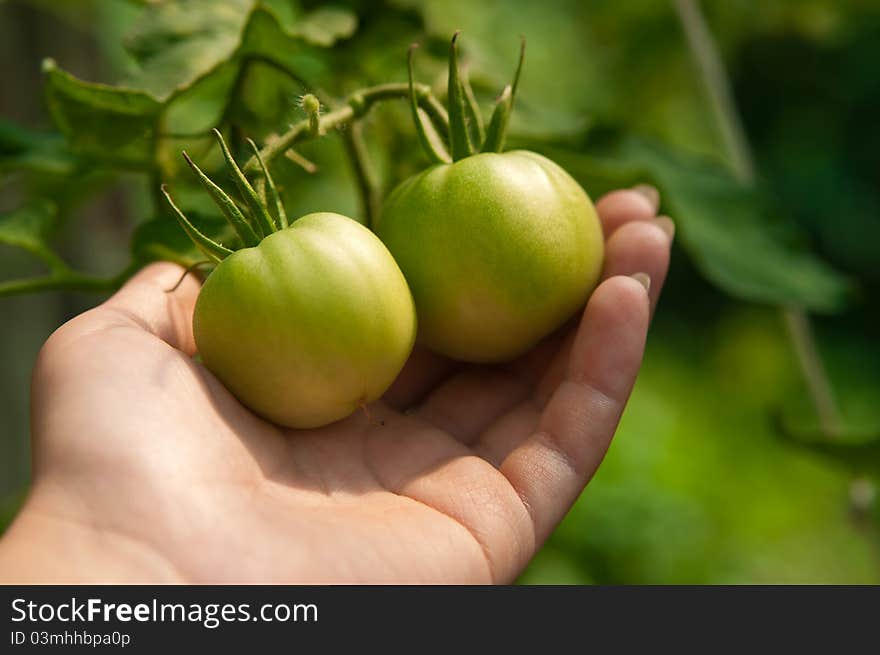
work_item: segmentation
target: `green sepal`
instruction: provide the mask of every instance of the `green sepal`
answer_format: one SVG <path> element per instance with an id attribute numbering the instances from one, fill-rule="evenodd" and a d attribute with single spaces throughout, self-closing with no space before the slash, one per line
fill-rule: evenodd
<path id="1" fill-rule="evenodd" d="M 462 75 L 461 78 L 466 100 L 465 107 L 467 114 L 466 118 L 469 130 L 469 135 L 474 149 L 478 151 L 485 140 L 486 134 L 482 116 L 472 88 L 469 82 L 467 75 Z"/>
<path id="2" fill-rule="evenodd" d="M 266 199 L 266 203 L 270 210 L 274 209 L 278 225 L 283 229 L 289 226 L 288 218 L 276 186 L 263 159 L 258 147 L 252 139 L 247 139 L 247 142 L 251 148 L 256 158 L 263 173 L 263 178 L 265 182 Z"/>
<path id="3" fill-rule="evenodd" d="M 411 109 L 418 137 L 424 151 L 433 163 L 450 163 L 451 159 L 429 116 L 419 107 L 415 91 L 413 65 L 414 51 L 418 46 L 414 44 L 409 48 L 408 59 L 409 83 L 409 93 Z"/>
<path id="4" fill-rule="evenodd" d="M 181 210 L 176 205 L 172 199 L 167 189 L 166 185 L 162 184 L 161 190 L 167 201 L 172 209 L 182 228 L 193 242 L 206 256 L 212 262 L 218 263 L 234 252 L 214 241 L 202 233 L 189 221 Z"/>
<path id="5" fill-rule="evenodd" d="M 505 144 L 509 119 L 512 112 L 514 99 L 519 81 L 524 59 L 526 40 L 522 37 L 518 64 L 511 84 L 506 86 L 497 100 L 490 122 L 486 137 L 480 152 L 502 152 Z"/>
<path id="6" fill-rule="evenodd" d="M 485 140 L 480 152 L 502 152 L 506 138 L 507 127 L 512 108 L 512 102 L 513 98 L 512 87 L 509 85 L 505 87 L 497 101 L 490 121 Z"/>
<path id="7" fill-rule="evenodd" d="M 474 154 L 474 146 L 471 139 L 468 119 L 473 110 L 468 101 L 467 93 L 464 87 L 458 64 L 458 53 L 457 42 L 460 32 L 456 32 L 452 38 L 449 59 L 448 96 L 450 129 L 450 142 L 452 159 L 456 161 Z"/>
<path id="8" fill-rule="evenodd" d="M 521 72 L 523 65 L 526 46 L 526 41 L 525 36 L 521 36 L 521 44 L 517 68 L 511 86 L 511 92 L 512 102 L 515 97 L 518 87 Z"/>
<path id="9" fill-rule="evenodd" d="M 265 206 L 261 201 L 258 195 L 252 186 L 236 163 L 220 131 L 215 128 L 212 131 L 217 139 L 226 162 L 233 175 L 233 179 L 249 210 L 258 228 L 264 238 L 278 229 Z"/>
<path id="10" fill-rule="evenodd" d="M 201 170 L 184 151 L 182 155 L 195 173 L 216 204 L 239 236 L 245 247 L 251 247 L 257 245 L 260 239 L 234 201 Z"/>

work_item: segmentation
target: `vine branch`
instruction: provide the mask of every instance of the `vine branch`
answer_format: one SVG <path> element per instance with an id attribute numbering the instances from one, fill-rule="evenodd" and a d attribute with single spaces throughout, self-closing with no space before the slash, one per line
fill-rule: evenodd
<path id="1" fill-rule="evenodd" d="M 737 178 L 744 184 L 752 185 L 756 182 L 754 158 L 733 98 L 731 87 L 716 45 L 697 0 L 673 0 L 675 9 L 683 28 L 690 50 L 699 70 L 716 121 Z M 842 420 L 834 397 L 832 388 L 815 340 L 807 313 L 801 307 L 783 307 L 781 313 L 823 432 L 826 438 L 833 438 L 841 433 Z"/>
<path id="2" fill-rule="evenodd" d="M 390 83 L 375 86 L 357 92 L 348 97 L 344 105 L 321 116 L 319 120 L 319 131 L 325 133 L 364 117 L 376 102 L 394 99 L 405 99 L 409 97 L 409 87 L 407 83 Z M 309 117 L 296 123 L 286 132 L 274 139 L 261 150 L 261 156 L 267 164 L 290 149 L 295 144 L 315 137 Z M 416 90 L 417 100 L 420 106 L 438 126 L 439 130 L 448 132 L 448 118 L 444 109 L 426 85 L 417 85 Z M 242 169 L 247 173 L 259 173 L 259 163 L 254 155 L 248 161 Z"/>
<path id="3" fill-rule="evenodd" d="M 372 228 L 377 218 L 381 205 L 381 190 L 378 176 L 370 158 L 369 152 L 364 141 L 362 125 L 355 121 L 344 134 L 345 144 L 357 181 L 362 203 L 366 226 Z"/>
<path id="4" fill-rule="evenodd" d="M 107 278 L 71 272 L 65 273 L 51 273 L 44 276 L 14 280 L 0 282 L 0 297 L 33 292 L 55 290 L 64 290 L 90 292 L 107 292 L 116 290 L 122 282 L 122 276 L 107 277 Z"/>

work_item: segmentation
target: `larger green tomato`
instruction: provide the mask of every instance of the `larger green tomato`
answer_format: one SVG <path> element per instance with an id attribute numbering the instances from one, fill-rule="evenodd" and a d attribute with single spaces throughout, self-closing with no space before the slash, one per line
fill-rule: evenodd
<path id="1" fill-rule="evenodd" d="M 352 220 L 334 213 L 316 213 L 302 217 L 290 227 L 267 236 L 257 246 L 236 251 L 224 259 L 208 277 L 196 302 L 193 327 L 196 344 L 203 362 L 239 400 L 260 415 L 280 425 L 297 428 L 317 427 L 341 419 L 363 404 L 378 399 L 396 377 L 409 355 L 417 333 L 413 300 L 404 277 L 389 252 L 371 231 Z"/>
<path id="2" fill-rule="evenodd" d="M 599 279 L 603 261 L 603 237 L 597 214 L 587 194 L 562 168 L 543 156 L 527 151 L 514 151 L 503 153 L 481 153 L 451 163 L 434 165 L 402 183 L 388 198 L 376 230 L 401 268 L 412 290 L 419 319 L 419 337 L 429 348 L 456 359 L 477 362 L 505 361 L 523 353 L 567 320 L 586 300 Z"/>

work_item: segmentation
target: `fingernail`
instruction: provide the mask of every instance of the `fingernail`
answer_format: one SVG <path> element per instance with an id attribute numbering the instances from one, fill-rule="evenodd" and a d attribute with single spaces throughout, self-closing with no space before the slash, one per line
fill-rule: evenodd
<path id="1" fill-rule="evenodd" d="M 651 277 L 646 273 L 640 272 L 632 275 L 631 277 L 637 281 L 645 288 L 646 292 L 650 291 L 651 281 Z"/>
<path id="2" fill-rule="evenodd" d="M 674 221 L 668 216 L 662 215 L 653 220 L 654 222 L 669 238 L 671 242 L 674 238 L 676 229 Z"/>
<path id="3" fill-rule="evenodd" d="M 637 192 L 647 199 L 655 211 L 660 207 L 660 194 L 658 189 L 652 185 L 644 184 L 639 184 L 632 187 L 632 190 Z"/>

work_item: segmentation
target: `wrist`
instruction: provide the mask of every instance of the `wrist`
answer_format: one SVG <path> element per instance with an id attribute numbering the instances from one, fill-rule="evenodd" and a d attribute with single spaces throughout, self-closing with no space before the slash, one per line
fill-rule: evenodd
<path id="1" fill-rule="evenodd" d="M 67 513 L 51 495 L 38 489 L 33 491 L 23 507 L 0 541 L 0 584 L 91 584 L 114 583 L 161 583 L 178 582 L 170 565 L 153 550 L 135 540 L 87 518 Z"/>

